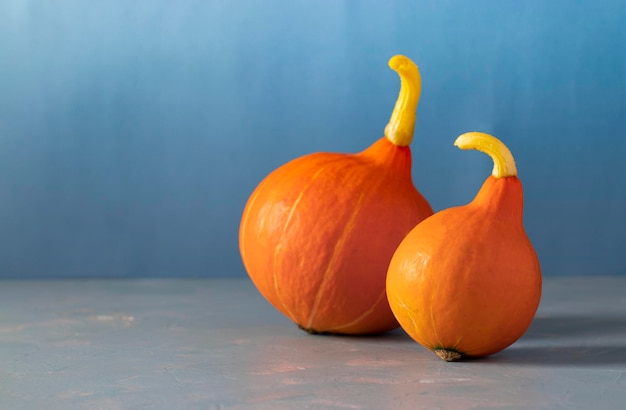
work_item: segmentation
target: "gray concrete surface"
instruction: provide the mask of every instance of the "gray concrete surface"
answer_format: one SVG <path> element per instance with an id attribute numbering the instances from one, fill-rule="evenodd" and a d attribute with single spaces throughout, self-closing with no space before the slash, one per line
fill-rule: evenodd
<path id="1" fill-rule="evenodd" d="M 0 281 L 0 409 L 445 409 L 626 409 L 626 278 L 589 277 L 545 280 L 543 301 L 535 321 L 526 335 L 510 348 L 487 359 L 446 364 L 407 337 L 401 330 L 377 337 L 349 337 L 315 336 L 302 332 L 265 302 L 248 280 Z"/>

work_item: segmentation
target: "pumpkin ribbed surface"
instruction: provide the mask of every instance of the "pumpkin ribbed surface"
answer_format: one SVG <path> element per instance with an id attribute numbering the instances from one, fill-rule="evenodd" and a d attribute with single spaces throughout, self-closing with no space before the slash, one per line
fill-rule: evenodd
<path id="1" fill-rule="evenodd" d="M 385 292 L 385 275 L 391 256 L 402 239 L 418 222 L 432 213 L 429 205 L 412 184 L 410 148 L 395 146 L 384 137 L 362 153 L 353 155 L 324 153 L 312 154 L 292 161 L 272 173 L 258 186 L 249 199 L 240 229 L 240 249 L 246 269 L 257 288 L 275 307 L 305 329 L 314 332 L 351 333 L 376 333 L 396 328 L 397 324 L 387 302 Z"/>

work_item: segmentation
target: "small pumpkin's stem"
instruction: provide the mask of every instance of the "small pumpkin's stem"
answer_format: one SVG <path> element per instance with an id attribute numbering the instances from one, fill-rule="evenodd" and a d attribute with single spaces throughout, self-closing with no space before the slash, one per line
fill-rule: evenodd
<path id="1" fill-rule="evenodd" d="M 472 149 L 480 151 L 490 156 L 494 163 L 492 174 L 495 178 L 500 178 L 513 176 L 517 176 L 517 168 L 513 157 L 510 151 L 505 144 L 495 137 L 486 133 L 476 132 L 468 132 L 458 137 L 453 145 L 465 150 Z"/>
<path id="2" fill-rule="evenodd" d="M 391 116 L 390 120 L 385 129 L 385 135 L 389 141 L 398 146 L 407 146 L 411 143 L 413 139 L 417 105 L 421 94 L 421 77 L 417 66 L 407 57 L 400 55 L 396 55 L 389 60 L 389 67 L 399 74 L 401 81 L 401 86 L 398 98 Z"/>

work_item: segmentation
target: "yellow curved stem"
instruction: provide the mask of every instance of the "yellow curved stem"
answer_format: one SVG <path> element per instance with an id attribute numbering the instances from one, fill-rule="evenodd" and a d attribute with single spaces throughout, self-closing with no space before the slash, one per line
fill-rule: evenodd
<path id="1" fill-rule="evenodd" d="M 421 94 L 421 77 L 417 66 L 407 57 L 400 55 L 396 55 L 389 60 L 389 64 L 390 68 L 397 72 L 401 80 L 401 86 L 398 98 L 391 116 L 390 120 L 385 129 L 385 135 L 394 145 L 401 146 L 407 146 L 411 143 L 413 139 L 417 105 Z"/>
<path id="2" fill-rule="evenodd" d="M 500 178 L 512 176 L 517 176 L 517 170 L 515 161 L 510 151 L 505 144 L 495 137 L 486 133 L 476 132 L 468 132 L 458 137 L 453 145 L 465 150 L 472 149 L 480 151 L 490 156 L 494 163 L 492 174 L 495 178 Z"/>

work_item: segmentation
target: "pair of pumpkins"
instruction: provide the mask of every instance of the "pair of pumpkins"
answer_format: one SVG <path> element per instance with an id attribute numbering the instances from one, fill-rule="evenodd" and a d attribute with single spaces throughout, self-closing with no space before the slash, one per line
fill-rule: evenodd
<path id="1" fill-rule="evenodd" d="M 260 293 L 277 309 L 307 332 L 356 335 L 382 333 L 401 326 L 416 341 L 448 361 L 493 354 L 515 342 L 528 328 L 538 307 L 541 293 L 541 272 L 536 254 L 524 230 L 522 218 L 523 196 L 513 157 L 504 144 L 494 137 L 483 133 L 464 133 L 454 144 L 463 149 L 477 149 L 491 156 L 494 162 L 494 170 L 471 203 L 436 213 L 412 183 L 410 150 L 422 81 L 417 67 L 408 57 L 397 55 L 389 61 L 389 66 L 399 74 L 401 82 L 400 93 L 384 136 L 362 152 L 356 154 L 316 153 L 297 158 L 273 171 L 257 186 L 245 206 L 239 232 L 240 252 L 247 272 Z"/>

